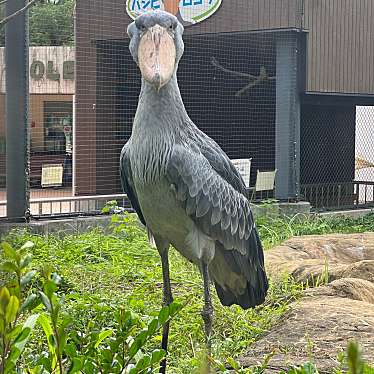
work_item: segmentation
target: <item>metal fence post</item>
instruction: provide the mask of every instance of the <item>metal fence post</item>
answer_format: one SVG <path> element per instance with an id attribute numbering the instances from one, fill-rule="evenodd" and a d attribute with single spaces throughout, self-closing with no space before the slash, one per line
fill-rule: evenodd
<path id="1" fill-rule="evenodd" d="M 277 60 L 276 81 L 276 146 L 275 165 L 277 170 L 276 181 L 276 198 L 280 200 L 298 199 L 299 195 L 300 165 L 300 104 L 298 80 L 298 69 L 297 40 L 298 36 L 294 33 L 285 33 L 276 39 L 276 56 Z"/>
<path id="2" fill-rule="evenodd" d="M 28 11 L 25 11 L 8 21 L 5 27 L 5 52 L 6 74 L 6 176 L 7 198 L 7 217 L 16 220 L 28 218 L 29 212 L 29 157 L 28 104 L 29 87 L 28 72 L 29 68 L 28 59 Z M 6 2 L 6 12 L 7 16 L 13 14 L 28 3 L 24 0 L 14 0 Z"/>

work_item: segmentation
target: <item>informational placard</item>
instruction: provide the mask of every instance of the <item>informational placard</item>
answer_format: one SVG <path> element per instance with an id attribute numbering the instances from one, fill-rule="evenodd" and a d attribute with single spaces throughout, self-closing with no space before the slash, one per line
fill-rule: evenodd
<path id="1" fill-rule="evenodd" d="M 219 8 L 223 0 L 126 0 L 126 10 L 129 16 L 134 19 L 141 14 L 155 10 L 164 10 L 176 16 L 184 26 L 189 26 L 203 21 L 213 15 Z"/>
<path id="2" fill-rule="evenodd" d="M 246 187 L 249 187 L 250 183 L 250 177 L 251 163 L 251 159 L 234 159 L 230 161 L 233 163 L 233 164 L 237 169 L 241 175 L 245 183 Z"/>
<path id="3" fill-rule="evenodd" d="M 41 183 L 42 187 L 53 187 L 62 186 L 63 174 L 63 165 L 61 164 L 47 164 L 42 165 L 42 172 Z"/>

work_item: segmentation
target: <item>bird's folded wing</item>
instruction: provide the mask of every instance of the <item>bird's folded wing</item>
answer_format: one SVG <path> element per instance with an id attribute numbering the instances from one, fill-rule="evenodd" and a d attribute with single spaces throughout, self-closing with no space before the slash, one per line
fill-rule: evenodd
<path id="1" fill-rule="evenodd" d="M 132 174 L 131 165 L 129 157 L 128 150 L 129 146 L 127 142 L 122 149 L 120 157 L 120 177 L 123 191 L 126 193 L 129 200 L 133 208 L 136 212 L 141 222 L 146 226 L 146 223 L 140 207 L 140 206 L 134 186 Z"/>
<path id="2" fill-rule="evenodd" d="M 188 149 L 180 145 L 175 145 L 167 169 L 167 176 L 168 180 L 175 190 L 177 198 L 185 208 L 186 212 L 203 232 L 220 242 L 228 250 L 237 250 L 243 255 L 252 255 L 248 253 L 248 240 L 254 226 L 253 218 L 249 203 L 245 196 L 237 190 L 215 170 L 204 155 L 199 151 Z"/>

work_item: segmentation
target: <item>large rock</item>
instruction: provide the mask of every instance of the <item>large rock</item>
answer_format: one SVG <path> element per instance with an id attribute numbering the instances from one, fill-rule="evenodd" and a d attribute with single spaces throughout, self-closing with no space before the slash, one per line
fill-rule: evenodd
<path id="1" fill-rule="evenodd" d="M 332 280 L 344 277 L 357 277 L 374 282 L 374 233 L 364 233 L 360 234 L 338 234 L 319 236 L 305 236 L 292 238 L 281 245 L 265 253 L 267 272 L 273 277 L 277 277 L 283 273 L 289 273 L 298 281 L 312 283 L 327 277 Z"/>
<path id="2" fill-rule="evenodd" d="M 268 354 L 274 354 L 269 363 L 268 372 L 278 372 L 292 365 L 301 365 L 312 359 L 321 372 L 330 372 L 338 365 L 337 358 L 338 353 L 345 350 L 349 341 L 357 341 L 363 349 L 364 358 L 374 365 L 374 232 L 364 234 L 312 236 L 294 238 L 266 253 L 266 264 L 268 272 L 273 278 L 283 273 L 291 273 L 298 281 L 321 287 L 307 289 L 302 299 L 290 305 L 289 311 L 285 314 L 280 322 L 251 347 L 248 353 L 240 359 L 243 366 L 258 365 Z"/>

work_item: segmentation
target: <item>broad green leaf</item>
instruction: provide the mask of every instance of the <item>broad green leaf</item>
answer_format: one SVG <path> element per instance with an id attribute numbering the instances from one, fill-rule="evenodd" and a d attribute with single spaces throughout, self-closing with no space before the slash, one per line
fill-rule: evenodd
<path id="1" fill-rule="evenodd" d="M 4 319 L 2 318 L 0 318 L 0 335 L 2 336 L 5 332 L 5 328 Z"/>
<path id="2" fill-rule="evenodd" d="M 18 280 L 14 279 L 11 279 L 7 285 L 8 290 L 10 293 L 10 295 L 14 295 L 18 297 L 20 300 L 20 288 L 18 282 Z"/>
<path id="3" fill-rule="evenodd" d="M 42 274 L 45 279 L 48 280 L 52 277 L 51 276 L 53 270 L 51 265 L 50 264 L 46 264 L 46 266 L 45 264 L 42 270 Z"/>
<path id="4" fill-rule="evenodd" d="M 162 325 L 168 320 L 169 316 L 169 308 L 167 305 L 160 310 L 158 317 L 159 324 Z"/>
<path id="5" fill-rule="evenodd" d="M 33 270 L 28 272 L 21 278 L 20 282 L 21 286 L 22 287 L 23 287 L 29 283 L 32 280 L 36 273 L 37 272 Z"/>
<path id="6" fill-rule="evenodd" d="M 116 350 L 106 349 L 100 351 L 102 355 L 106 361 L 111 363 L 113 360 L 113 352 L 117 352 L 118 350 L 118 346 Z"/>
<path id="7" fill-rule="evenodd" d="M 158 364 L 159 364 L 162 359 L 166 356 L 166 352 L 162 349 L 157 349 L 152 352 L 151 363 L 151 365 Z"/>
<path id="8" fill-rule="evenodd" d="M 152 365 L 160 363 L 160 362 L 166 355 L 166 354 L 165 350 L 161 350 L 163 349 L 159 350 L 155 350 L 152 352 L 151 363 Z"/>
<path id="9" fill-rule="evenodd" d="M 49 297 L 47 298 L 51 298 L 54 292 L 56 292 L 58 288 L 55 282 L 51 281 L 52 280 L 48 280 L 44 283 L 43 288 L 44 293 Z"/>
<path id="10" fill-rule="evenodd" d="M 136 353 L 140 350 L 141 346 L 142 345 L 140 340 L 139 339 L 135 339 L 131 345 L 129 351 L 129 357 L 132 358 L 134 357 Z"/>
<path id="11" fill-rule="evenodd" d="M 144 330 L 140 332 L 136 338 L 137 339 L 141 342 L 141 346 L 143 346 L 148 336 L 148 331 L 146 330 Z"/>
<path id="12" fill-rule="evenodd" d="M 18 269 L 17 265 L 13 262 L 9 261 L 7 261 L 0 265 L 0 270 L 4 272 L 11 273 L 18 273 Z"/>
<path id="13" fill-rule="evenodd" d="M 9 357 L 6 362 L 5 366 L 4 371 L 5 374 L 12 373 L 14 373 L 15 365 L 15 364 L 10 357 Z"/>
<path id="14" fill-rule="evenodd" d="M 95 348 L 96 349 L 105 339 L 113 334 L 113 330 L 109 329 L 110 330 L 105 330 L 101 332 L 100 333 L 94 346 Z"/>
<path id="15" fill-rule="evenodd" d="M 10 295 L 9 291 L 6 287 L 2 287 L 0 291 L 0 302 L 1 312 L 4 316 L 6 309 L 6 308 L 8 304 L 10 299 Z"/>
<path id="16" fill-rule="evenodd" d="M 83 367 L 83 359 L 78 357 L 74 357 L 72 361 L 72 363 L 67 373 L 70 374 L 76 373 L 80 372 L 80 371 Z"/>
<path id="17" fill-rule="evenodd" d="M 143 370 L 149 367 L 150 366 L 151 358 L 149 355 L 145 355 L 137 362 L 136 367 L 139 370 Z"/>
<path id="18" fill-rule="evenodd" d="M 50 301 L 45 293 L 41 291 L 39 291 L 39 294 L 41 298 L 41 300 L 43 304 L 47 309 L 50 312 L 52 309 Z"/>
<path id="19" fill-rule="evenodd" d="M 9 243 L 5 242 L 2 243 L 2 247 L 4 254 L 4 255 L 6 258 L 16 260 L 18 263 L 19 259 L 19 256 L 16 251 L 16 250 L 13 249 Z"/>
<path id="20" fill-rule="evenodd" d="M 22 330 L 22 326 L 20 325 L 15 326 L 10 332 L 8 332 L 7 336 L 8 340 L 12 340 L 16 338 L 21 332 Z"/>
<path id="21" fill-rule="evenodd" d="M 27 241 L 21 248 L 21 250 L 25 250 L 30 249 L 34 247 L 34 243 L 30 241 Z"/>
<path id="22" fill-rule="evenodd" d="M 151 336 L 156 332 L 159 326 L 158 319 L 154 319 L 149 323 L 148 328 L 148 335 Z"/>
<path id="23" fill-rule="evenodd" d="M 169 312 L 170 316 L 173 316 L 177 313 L 182 309 L 182 304 L 175 302 L 174 302 L 169 305 Z"/>
<path id="24" fill-rule="evenodd" d="M 22 312 L 26 310 L 30 310 L 34 309 L 38 304 L 39 306 L 40 301 L 37 295 L 35 294 L 30 294 L 26 299 L 21 306 L 20 311 Z"/>
<path id="25" fill-rule="evenodd" d="M 11 296 L 9 300 L 9 302 L 6 308 L 5 318 L 6 322 L 6 323 L 10 323 L 14 321 L 17 315 L 19 307 L 19 299 L 15 296 Z"/>
<path id="26" fill-rule="evenodd" d="M 21 259 L 20 264 L 20 268 L 22 269 L 26 268 L 31 262 L 32 260 L 32 256 L 31 254 L 27 254 L 22 258 Z"/>
<path id="27" fill-rule="evenodd" d="M 78 352 L 77 353 L 77 348 L 73 342 L 71 342 L 65 346 L 65 352 L 69 358 L 75 358 L 76 357 Z"/>
<path id="28" fill-rule="evenodd" d="M 51 340 L 51 336 L 53 339 L 53 331 L 49 319 L 45 313 L 41 314 L 40 315 L 38 319 L 39 324 L 41 325 L 44 331 L 48 344 L 48 348 L 51 355 L 56 359 L 56 353 L 55 348 L 53 342 L 53 340 Z"/>
<path id="29" fill-rule="evenodd" d="M 26 327 L 24 328 L 20 326 L 21 327 L 21 331 L 19 335 L 17 337 L 15 341 L 15 343 L 21 343 L 29 336 L 31 332 L 31 328 L 30 327 Z"/>

